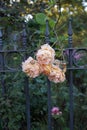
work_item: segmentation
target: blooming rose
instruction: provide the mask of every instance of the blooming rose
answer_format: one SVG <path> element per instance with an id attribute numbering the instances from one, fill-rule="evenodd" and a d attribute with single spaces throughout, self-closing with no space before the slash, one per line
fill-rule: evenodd
<path id="1" fill-rule="evenodd" d="M 45 65 L 46 64 L 41 64 L 40 68 L 41 66 L 41 72 L 44 74 L 48 76 L 51 72 L 51 64 Z"/>
<path id="2" fill-rule="evenodd" d="M 45 44 L 40 47 L 42 48 L 38 50 L 36 54 L 36 58 L 40 64 L 51 64 L 54 60 L 55 53 L 54 49 L 53 49 L 49 46 L 51 45 Z"/>
<path id="3" fill-rule="evenodd" d="M 52 81 L 56 83 L 63 82 L 65 79 L 65 75 L 63 71 L 58 67 L 57 66 L 52 64 L 51 71 L 49 75 L 48 74 L 48 78 L 51 82 Z"/>
<path id="4" fill-rule="evenodd" d="M 26 62 L 22 62 L 22 71 L 26 73 L 29 77 L 35 78 L 35 77 L 39 76 L 40 72 L 41 74 L 40 67 L 40 66 L 36 60 L 35 60 L 31 57 L 30 57 L 26 60 L 24 61 Z"/>
<path id="5" fill-rule="evenodd" d="M 51 111 L 52 115 L 54 115 L 58 113 L 59 113 L 59 108 L 57 107 L 53 107 Z"/>
<path id="6" fill-rule="evenodd" d="M 52 116 L 56 119 L 57 118 L 61 115 L 62 115 L 62 113 L 59 109 L 58 107 L 53 107 L 51 111 Z"/>
<path id="7" fill-rule="evenodd" d="M 41 46 L 41 49 L 45 50 L 49 50 L 51 52 L 52 56 L 55 56 L 55 52 L 53 48 L 48 44 L 45 44 Z"/>

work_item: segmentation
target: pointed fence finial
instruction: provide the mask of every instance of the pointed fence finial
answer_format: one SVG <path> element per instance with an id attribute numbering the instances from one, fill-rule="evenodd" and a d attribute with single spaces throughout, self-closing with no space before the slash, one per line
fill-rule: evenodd
<path id="1" fill-rule="evenodd" d="M 70 17 L 69 22 L 68 33 L 69 39 L 68 37 L 69 47 L 72 47 L 72 37 L 73 33 L 72 28 L 72 19 Z"/>
<path id="2" fill-rule="evenodd" d="M 72 36 L 73 33 L 72 28 L 72 18 L 70 18 L 69 21 L 68 34 L 70 36 Z"/>
<path id="3" fill-rule="evenodd" d="M 2 44 L 3 40 L 2 42 L 3 33 L 2 35 L 2 30 L 0 28 L 0 49 L 2 49 L 2 48 L 3 42 Z"/>
<path id="4" fill-rule="evenodd" d="M 26 26 L 24 22 L 23 24 L 23 28 L 22 37 L 23 47 L 26 48 L 27 41 L 27 37 Z"/>
<path id="5" fill-rule="evenodd" d="M 46 27 L 45 38 L 45 42 L 49 44 L 50 43 L 49 36 L 49 24 L 47 19 L 46 22 Z"/>

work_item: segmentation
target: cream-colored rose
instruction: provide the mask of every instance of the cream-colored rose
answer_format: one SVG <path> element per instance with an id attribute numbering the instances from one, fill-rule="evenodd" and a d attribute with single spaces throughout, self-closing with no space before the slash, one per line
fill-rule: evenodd
<path id="1" fill-rule="evenodd" d="M 40 64 L 51 64 L 53 62 L 54 58 L 54 56 L 53 58 L 50 52 L 51 51 L 45 50 L 38 50 L 37 55 L 36 53 L 36 58 Z"/>
<path id="2" fill-rule="evenodd" d="M 45 65 L 46 64 L 41 64 L 41 67 L 40 65 L 42 73 L 46 75 L 47 76 L 50 74 L 51 70 L 51 64 Z"/>
<path id="3" fill-rule="evenodd" d="M 57 66 L 56 65 L 52 65 L 50 75 L 49 73 L 48 78 L 51 82 L 52 81 L 56 83 L 63 82 L 65 79 L 65 75 L 63 71 Z"/>
<path id="4" fill-rule="evenodd" d="M 29 77 L 35 78 L 35 77 L 39 76 L 40 72 L 41 74 L 40 67 L 40 66 L 36 60 L 35 60 L 31 57 L 30 57 L 26 60 L 24 61 L 26 62 L 22 62 L 22 71 L 26 73 Z"/>
<path id="5" fill-rule="evenodd" d="M 55 55 L 55 51 L 49 44 L 45 44 L 41 46 L 41 49 L 45 50 L 49 50 L 51 53 L 52 57 L 56 56 Z"/>
<path id="6" fill-rule="evenodd" d="M 49 46 L 51 45 L 45 44 L 40 47 L 42 48 L 38 50 L 36 54 L 36 59 L 38 60 L 39 64 L 52 64 L 52 63 L 54 60 L 55 55 L 55 51 Z"/>

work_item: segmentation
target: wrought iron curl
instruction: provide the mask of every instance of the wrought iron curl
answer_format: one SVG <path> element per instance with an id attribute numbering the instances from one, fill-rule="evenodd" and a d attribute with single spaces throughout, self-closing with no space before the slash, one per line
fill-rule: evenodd
<path id="1" fill-rule="evenodd" d="M 4 56 L 5 62 L 5 69 L 13 71 L 17 71 L 21 70 L 21 65 L 19 64 L 15 67 L 11 66 L 13 67 L 10 66 L 8 62 L 9 62 L 8 59 L 9 58 L 13 57 L 11 58 L 13 59 L 9 59 L 13 61 L 10 62 L 13 63 L 15 62 L 14 59 L 18 57 L 20 57 L 22 62 L 23 57 L 24 56 L 22 56 L 20 51 L 13 51 L 15 52 L 10 53 L 12 52 L 7 53 L 6 52 Z M 17 56 L 17 57 L 13 56 L 15 53 Z M 20 58 L 18 58 L 18 59 L 19 59 Z"/>
<path id="2" fill-rule="evenodd" d="M 81 48 L 75 50 L 75 48 L 72 55 L 72 58 L 74 66 L 78 68 L 79 70 L 80 68 L 83 69 L 81 68 L 86 69 L 87 68 L 87 64 L 79 65 L 78 63 L 80 59 L 84 59 L 84 55 L 85 57 L 84 53 L 86 53 L 87 55 L 87 48 L 82 48 L 80 49 Z M 76 60 L 75 56 L 76 57 L 77 54 L 77 60 Z M 81 52 L 82 52 L 82 53 L 81 54 Z"/>
<path id="3" fill-rule="evenodd" d="M 23 31 L 22 36 L 23 48 L 21 49 L 16 48 L 13 44 L 13 50 L 12 48 L 8 50 L 7 48 L 3 49 L 3 36 L 2 29 L 0 29 L 0 72 L 14 72 L 21 71 L 21 65 L 20 65 L 23 59 L 25 59 L 24 56 L 24 55 L 27 51 L 26 48 L 27 34 L 25 29 L 26 27 L 24 23 L 23 26 Z M 12 60 L 11 63 L 15 62 L 14 59 L 15 58 L 14 55 L 17 55 L 17 57 L 20 57 L 21 61 L 20 60 L 20 64 L 19 64 L 15 67 L 9 65 L 9 60 Z M 14 37 L 15 43 L 16 41 L 16 37 Z M 32 52 L 31 50 L 30 55 Z M 12 58 L 12 59 L 9 58 L 13 57 Z"/>

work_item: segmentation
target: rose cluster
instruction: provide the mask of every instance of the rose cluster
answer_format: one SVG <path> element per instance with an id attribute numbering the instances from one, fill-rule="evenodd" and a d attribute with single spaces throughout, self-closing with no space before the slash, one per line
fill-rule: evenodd
<path id="1" fill-rule="evenodd" d="M 53 48 L 48 44 L 43 44 L 45 45 L 42 45 L 40 49 L 37 51 L 36 56 L 36 60 L 31 57 L 30 57 L 26 60 L 24 61 L 26 62 L 22 62 L 22 71 L 26 73 L 29 77 L 34 78 L 38 76 L 42 73 L 46 75 L 47 77 L 48 75 L 48 79 L 51 81 L 56 82 L 54 83 L 63 82 L 65 80 L 65 76 L 66 66 L 62 66 L 61 68 L 60 64 L 61 65 L 60 61 L 55 59 L 55 52 Z"/>

